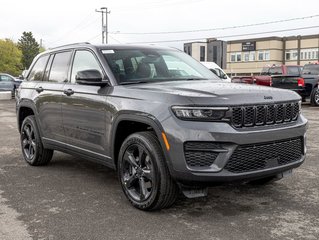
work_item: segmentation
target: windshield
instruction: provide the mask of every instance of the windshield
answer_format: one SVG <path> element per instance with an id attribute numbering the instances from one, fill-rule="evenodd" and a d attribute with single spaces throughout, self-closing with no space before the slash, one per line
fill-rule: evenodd
<path id="1" fill-rule="evenodd" d="M 269 70 L 269 75 L 278 75 L 282 74 L 282 68 L 280 67 L 271 67 Z"/>
<path id="2" fill-rule="evenodd" d="M 173 81 L 184 80 L 220 80 L 214 74 L 201 64 L 186 54 L 182 52 L 175 50 L 147 49 L 114 49 L 110 50 L 101 50 L 112 71 L 119 84 L 130 84 L 144 82 Z"/>
<path id="3" fill-rule="evenodd" d="M 280 67 L 276 67 L 272 66 L 274 67 L 264 67 L 261 72 L 260 75 L 269 75 L 267 76 L 274 75 L 281 75 L 282 73 L 282 68 Z"/>
<path id="4" fill-rule="evenodd" d="M 319 75 L 319 64 L 308 64 L 310 65 L 305 65 L 303 69 L 303 74 Z"/>
<path id="5" fill-rule="evenodd" d="M 269 72 L 269 67 L 264 67 L 261 72 L 260 75 L 270 75 Z"/>

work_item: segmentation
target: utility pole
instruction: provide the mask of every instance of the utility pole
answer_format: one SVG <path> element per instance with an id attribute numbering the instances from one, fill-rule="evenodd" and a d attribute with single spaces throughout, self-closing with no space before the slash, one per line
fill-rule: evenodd
<path id="1" fill-rule="evenodd" d="M 106 43 L 107 45 L 108 41 L 108 26 L 107 28 L 108 24 L 107 15 L 108 14 L 111 12 L 106 10 L 108 9 L 105 7 L 101 7 L 100 10 L 94 10 L 97 12 L 101 13 L 102 17 L 102 44 Z M 104 13 L 105 15 L 105 22 L 104 19 Z"/>

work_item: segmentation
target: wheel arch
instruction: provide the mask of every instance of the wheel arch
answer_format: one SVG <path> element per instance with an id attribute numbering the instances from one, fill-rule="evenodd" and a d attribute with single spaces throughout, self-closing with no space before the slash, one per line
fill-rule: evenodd
<path id="1" fill-rule="evenodd" d="M 29 101 L 24 101 L 20 102 L 17 108 L 17 122 L 19 133 L 21 130 L 21 126 L 23 122 L 23 121 L 27 116 L 34 115 L 36 118 L 37 125 L 39 126 L 39 123 L 37 117 L 38 114 L 37 113 L 35 105 Z M 39 131 L 42 137 L 41 130 L 42 129 L 39 129 Z"/>
<path id="2" fill-rule="evenodd" d="M 137 132 L 150 130 L 148 131 L 154 131 L 154 132 L 158 139 L 164 155 L 166 159 L 166 162 L 168 162 L 168 155 L 165 149 L 165 144 L 162 138 L 162 133 L 164 131 L 161 125 L 157 119 L 152 115 L 139 112 L 125 112 L 118 115 L 113 123 L 113 127 L 111 132 L 111 148 L 110 150 L 114 163 L 117 169 L 118 154 L 121 146 L 124 140 L 131 134 Z M 128 126 L 133 126 L 133 129 L 127 129 Z M 128 130 L 123 133 L 123 130 Z"/>

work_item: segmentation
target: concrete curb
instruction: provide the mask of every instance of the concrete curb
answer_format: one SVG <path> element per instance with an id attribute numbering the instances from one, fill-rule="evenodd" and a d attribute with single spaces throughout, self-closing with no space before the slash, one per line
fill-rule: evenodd
<path id="1" fill-rule="evenodd" d="M 0 90 L 0 100 L 8 100 L 12 99 L 12 93 L 9 91 L 1 92 Z"/>

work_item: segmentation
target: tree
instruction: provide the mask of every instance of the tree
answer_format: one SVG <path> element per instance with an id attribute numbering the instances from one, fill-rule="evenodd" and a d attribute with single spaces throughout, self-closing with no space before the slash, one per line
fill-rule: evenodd
<path id="1" fill-rule="evenodd" d="M 7 73 L 16 76 L 17 76 L 22 73 L 21 72 L 23 68 L 22 67 L 21 61 L 22 53 L 17 46 L 13 41 L 8 39 L 2 40 L 0 38 L 0 72 Z"/>
<path id="2" fill-rule="evenodd" d="M 39 45 L 33 36 L 32 32 L 23 32 L 22 36 L 21 37 L 18 42 L 18 46 L 19 48 L 22 52 L 22 63 L 24 68 L 28 69 L 32 62 L 34 58 L 38 53 L 39 55 L 40 47 Z"/>

